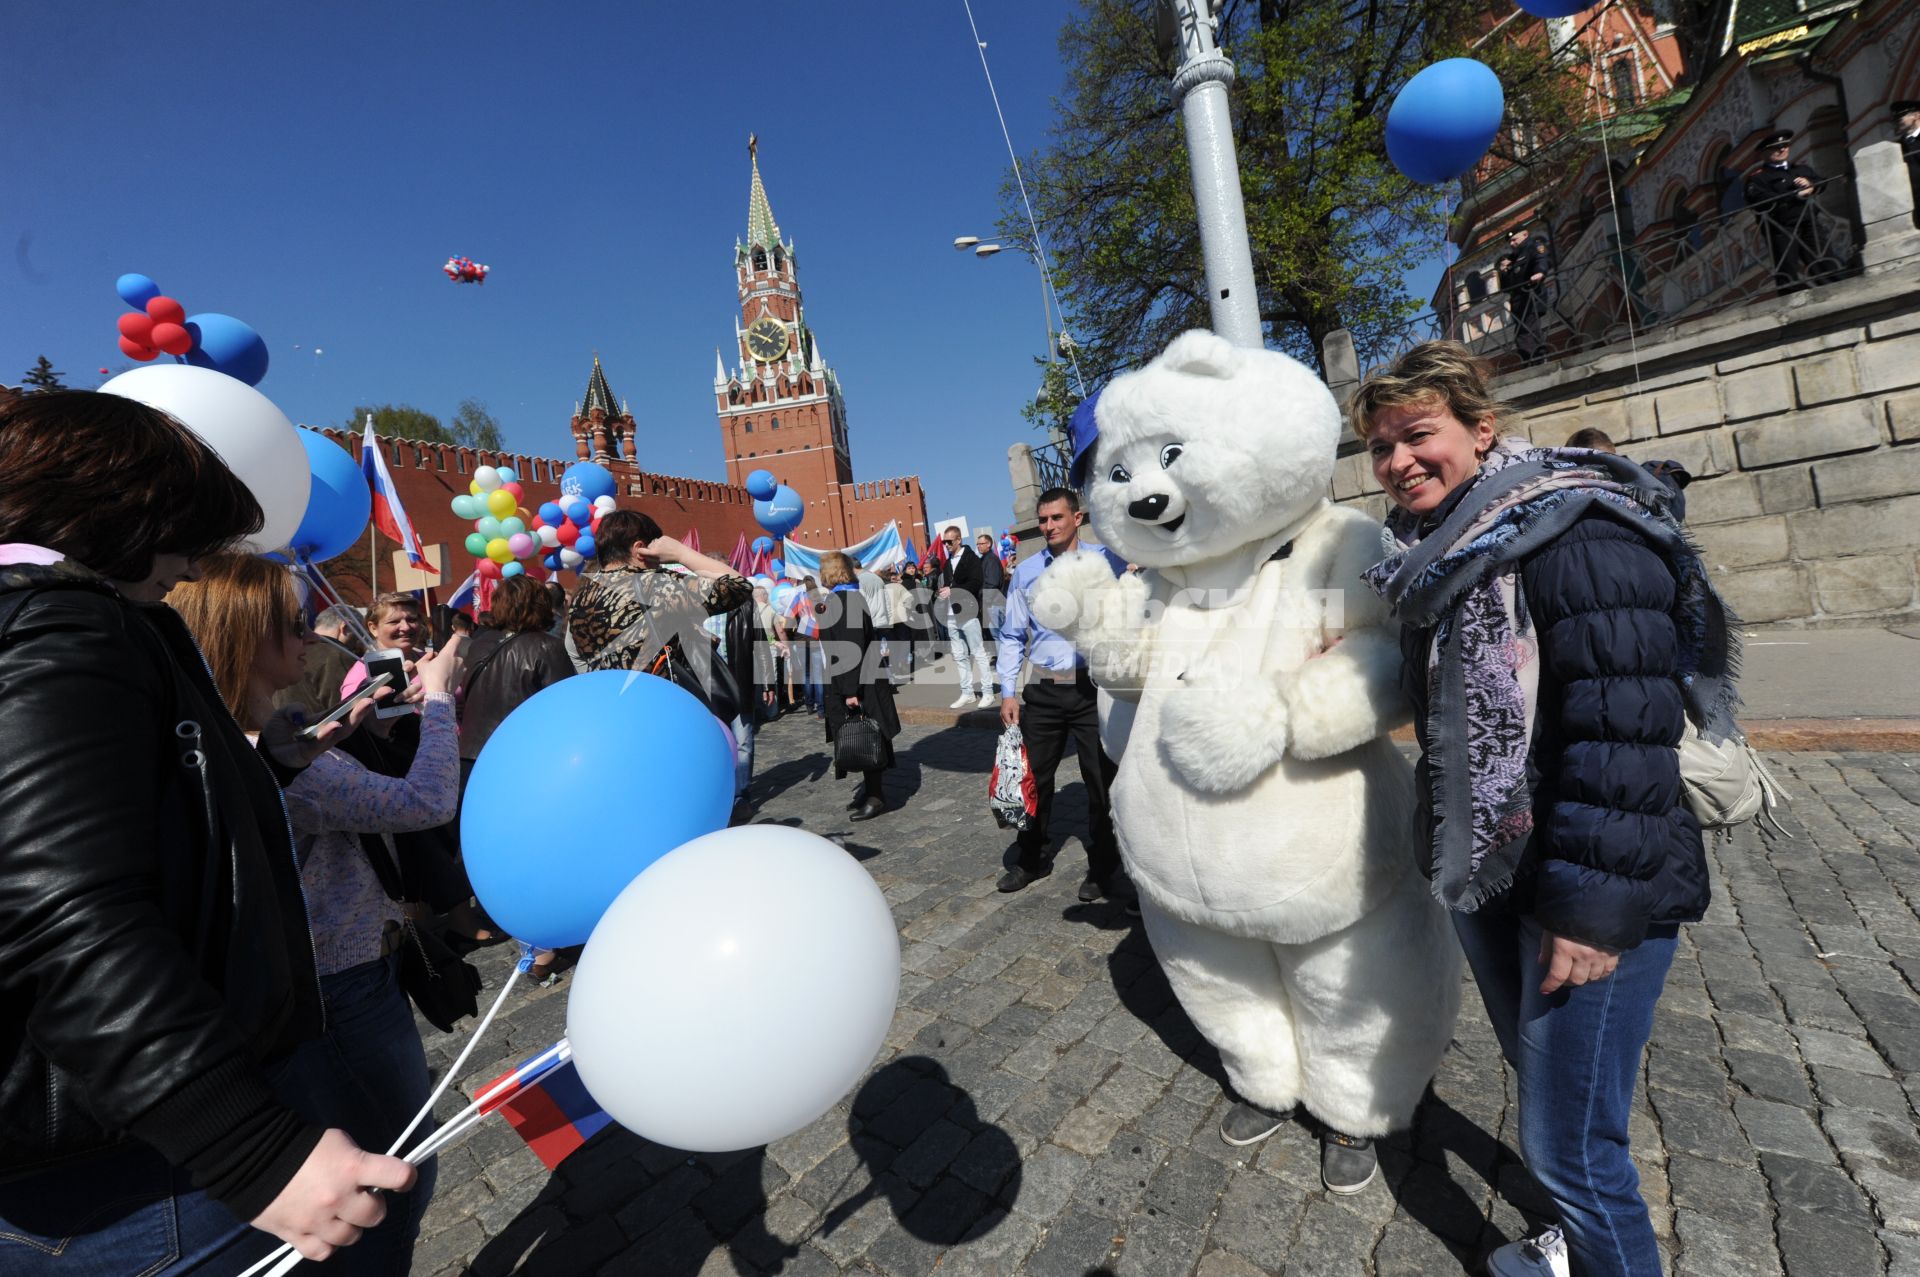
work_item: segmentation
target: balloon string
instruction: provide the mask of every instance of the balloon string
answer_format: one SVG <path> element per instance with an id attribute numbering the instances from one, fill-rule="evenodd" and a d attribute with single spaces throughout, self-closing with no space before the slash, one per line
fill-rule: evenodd
<path id="1" fill-rule="evenodd" d="M 463 1050 L 449 1067 L 425 1103 L 387 1151 L 387 1156 L 393 1156 L 426 1116 L 471 1055 L 505 1001 L 518 977 L 531 967 L 533 947 L 521 941 L 522 955 L 505 981 L 495 1001 L 477 1025 Z M 285 1244 L 242 1272 L 238 1277 L 254 1277 L 266 1270 L 265 1277 L 282 1277 L 304 1259 L 290 1244 Z M 445 1145 L 452 1137 L 443 1127 L 423 1141 L 421 1149 L 415 1149 L 421 1159 Z M 438 1143 L 434 1143 L 435 1136 L 443 1136 Z M 471 1105 L 462 1115 L 471 1111 L 475 1105 Z"/>

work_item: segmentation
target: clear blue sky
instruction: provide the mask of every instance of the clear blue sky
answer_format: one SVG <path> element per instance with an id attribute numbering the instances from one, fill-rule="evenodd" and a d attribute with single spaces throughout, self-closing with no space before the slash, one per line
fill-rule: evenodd
<path id="1" fill-rule="evenodd" d="M 463 396 L 484 401 L 517 451 L 570 457 L 567 421 L 598 349 L 615 393 L 632 401 L 643 466 L 668 473 L 717 479 L 724 473 L 711 386 L 715 346 L 730 348 L 736 307 L 731 252 L 747 221 L 747 134 L 755 130 L 774 214 L 796 247 L 809 318 L 845 387 L 856 478 L 921 474 L 931 513 L 1002 527 L 1010 516 L 1006 447 L 1033 436 L 1017 409 L 1035 390 L 1043 344 L 1037 272 L 1017 252 L 982 261 L 950 247 L 954 235 L 989 233 L 1007 158 L 960 1 L 532 6 L 498 3 L 150 4 L 15 0 L 7 24 L 13 64 L 0 80 L 0 224 L 12 256 L 0 263 L 0 379 L 12 382 L 43 352 L 81 388 L 131 365 L 116 348 L 117 275 L 142 271 L 189 309 L 231 312 L 265 335 L 274 363 L 260 387 L 299 423 L 339 424 L 356 403 L 408 402 L 447 419 Z M 1071 0 L 973 0 L 1016 147 L 1041 144 L 1062 79 L 1055 41 Z M 494 268 L 484 287 L 451 285 L 438 268 L 457 253 Z"/>

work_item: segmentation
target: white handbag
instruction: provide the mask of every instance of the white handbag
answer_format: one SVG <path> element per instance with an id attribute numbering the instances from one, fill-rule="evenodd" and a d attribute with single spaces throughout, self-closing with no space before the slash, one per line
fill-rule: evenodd
<path id="1" fill-rule="evenodd" d="M 1725 831 L 1754 820 L 1786 837 L 1793 837 L 1778 821 L 1774 808 L 1789 801 L 1745 736 L 1739 732 L 1718 743 L 1703 737 L 1688 715 L 1679 748 L 1679 768 L 1687 800 L 1703 831 Z"/>

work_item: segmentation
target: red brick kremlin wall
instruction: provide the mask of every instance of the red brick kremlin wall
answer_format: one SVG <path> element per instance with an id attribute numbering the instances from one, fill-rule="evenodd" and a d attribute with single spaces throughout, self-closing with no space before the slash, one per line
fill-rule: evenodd
<path id="1" fill-rule="evenodd" d="M 451 498 L 468 492 L 473 471 L 481 465 L 512 466 L 524 487 L 522 505 L 530 511 L 559 496 L 559 479 L 572 461 L 478 450 L 460 446 L 389 438 L 380 444 L 408 515 L 423 543 L 448 546 L 445 587 L 458 587 L 473 567 L 463 544 L 473 524 L 452 514 Z M 617 506 L 650 514 L 668 535 L 682 539 L 697 530 L 702 551 L 725 559 L 743 534 L 749 542 L 764 532 L 754 520 L 751 499 L 743 488 L 711 481 L 654 474 L 618 458 L 603 462 L 619 484 Z M 919 549 L 925 549 L 924 498 L 915 478 L 848 485 L 843 493 L 855 540 L 863 539 L 894 518 Z M 362 545 L 323 566 L 330 579 L 354 603 L 368 601 L 368 550 Z M 377 553 L 380 588 L 390 588 L 393 541 L 379 535 Z M 358 458 L 360 434 L 327 427 L 323 433 Z M 811 518 L 793 534 L 805 544 L 817 544 L 809 534 Z M 571 587 L 571 574 L 561 577 Z"/>

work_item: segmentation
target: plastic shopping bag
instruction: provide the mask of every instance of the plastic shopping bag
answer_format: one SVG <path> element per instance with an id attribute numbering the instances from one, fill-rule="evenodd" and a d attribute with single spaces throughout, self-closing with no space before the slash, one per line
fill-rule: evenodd
<path id="1" fill-rule="evenodd" d="M 1037 814 L 1036 791 L 1021 730 L 1018 726 L 1007 726 L 997 742 L 995 763 L 990 776 L 988 791 L 990 806 L 1000 827 L 1026 830 Z"/>

